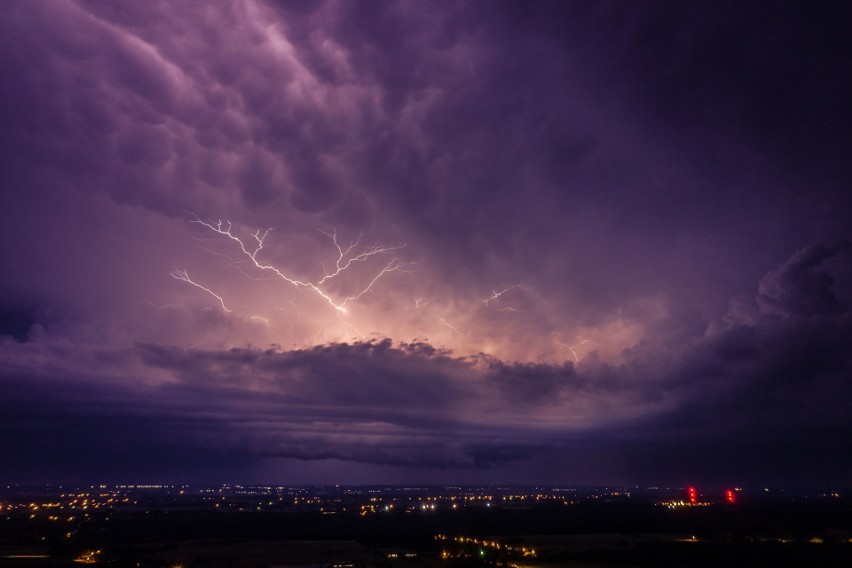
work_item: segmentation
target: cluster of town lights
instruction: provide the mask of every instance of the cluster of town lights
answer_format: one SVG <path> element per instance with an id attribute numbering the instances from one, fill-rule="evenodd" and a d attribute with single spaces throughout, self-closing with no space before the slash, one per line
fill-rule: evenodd
<path id="1" fill-rule="evenodd" d="M 536 553 L 535 549 L 526 547 L 521 547 L 504 544 L 496 540 L 483 539 L 479 539 L 472 537 L 460 536 L 452 537 L 442 534 L 437 534 L 434 539 L 441 541 L 449 541 L 454 542 L 460 545 L 470 545 L 480 547 L 479 554 L 483 557 L 487 549 L 490 549 L 512 553 L 519 554 L 524 557 L 535 557 Z M 442 559 L 447 559 L 453 556 L 449 551 L 443 550 L 441 554 Z"/>

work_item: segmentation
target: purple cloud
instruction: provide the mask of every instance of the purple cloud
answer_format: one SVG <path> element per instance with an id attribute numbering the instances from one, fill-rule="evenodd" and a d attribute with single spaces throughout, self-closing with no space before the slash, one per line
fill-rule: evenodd
<path id="1" fill-rule="evenodd" d="M 843 444 L 809 446 L 815 436 L 847 434 L 849 311 L 852 287 L 848 248 L 849 241 L 849 87 L 842 61 L 852 60 L 847 11 L 816 6 L 781 7 L 534 4 L 285 3 L 245 2 L 182 5 L 70 1 L 47 5 L 13 1 L 0 17 L 0 169 L 0 348 L 4 401 L 17 411 L 2 421 L 6 450 L 22 456 L 0 476 L 49 475 L 49 452 L 74 445 L 68 424 L 121 464 L 99 457 L 89 471 L 133 471 L 130 444 L 153 465 L 146 471 L 193 475 L 192 460 L 176 458 L 184 448 L 217 472 L 273 476 L 279 464 L 360 464 L 362 475 L 412 476 L 488 479 L 543 476 L 562 467 L 588 479 L 731 469 L 763 473 L 783 450 L 841 470 Z M 726 457 L 717 468 L 693 451 L 685 464 L 663 458 L 688 448 L 694 438 Z M 810 476 L 789 459 L 788 479 Z M 220 219 L 234 227 L 231 235 L 211 230 Z M 748 455 L 764 455 L 762 466 L 743 467 Z M 346 262 L 371 249 L 384 252 Z"/>

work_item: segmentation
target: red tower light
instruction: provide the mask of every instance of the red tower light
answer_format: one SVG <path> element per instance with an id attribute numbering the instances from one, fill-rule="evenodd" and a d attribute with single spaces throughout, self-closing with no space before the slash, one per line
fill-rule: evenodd
<path id="1" fill-rule="evenodd" d="M 691 505 L 692 504 L 696 504 L 697 502 L 697 492 L 695 488 L 696 487 L 689 487 L 688 490 L 688 499 Z"/>
<path id="2" fill-rule="evenodd" d="M 730 503 L 735 503 L 736 501 L 736 497 L 734 491 L 729 489 L 725 491 L 725 497 L 727 502 Z"/>

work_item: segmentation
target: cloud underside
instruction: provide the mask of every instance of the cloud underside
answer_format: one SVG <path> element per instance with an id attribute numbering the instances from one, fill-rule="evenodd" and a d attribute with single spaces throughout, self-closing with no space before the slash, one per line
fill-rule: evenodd
<path id="1" fill-rule="evenodd" d="M 830 277 L 820 270 L 820 262 L 844 252 L 845 246 L 808 248 L 765 277 L 745 322 L 721 322 L 696 339 L 688 349 L 634 348 L 624 364 L 614 365 L 595 359 L 560 365 L 504 362 L 489 356 L 460 357 L 425 343 L 397 344 L 388 339 L 294 350 L 243 348 L 216 350 L 140 343 L 125 352 L 92 354 L 93 359 L 140 372 L 140 378 L 102 376 L 95 379 L 63 367 L 62 358 L 42 366 L 42 374 L 27 369 L 23 358 L 16 373 L 7 364 L 2 379 L 7 402 L 1 425 L 6 453 L 25 461 L 28 453 L 55 451 L 67 438 L 86 435 L 86 444 L 101 455 L 97 463 L 123 453 L 118 448 L 139 446 L 160 458 L 179 448 L 208 455 L 228 455 L 244 461 L 265 458 L 344 461 L 435 469 L 498 468 L 555 455 L 570 463 L 599 462 L 606 455 L 617 472 L 652 470 L 650 460 L 659 460 L 674 472 L 704 466 L 704 475 L 720 475 L 719 463 L 747 477 L 763 465 L 816 475 L 823 467 L 834 473 L 846 465 L 849 445 L 842 433 L 851 426 L 846 402 L 852 393 L 848 379 L 852 357 L 852 318 L 832 294 Z M 41 347 L 7 338 L 21 351 Z M 746 301 L 738 300 L 736 314 L 742 320 Z M 804 463 L 797 456 L 813 456 Z"/>

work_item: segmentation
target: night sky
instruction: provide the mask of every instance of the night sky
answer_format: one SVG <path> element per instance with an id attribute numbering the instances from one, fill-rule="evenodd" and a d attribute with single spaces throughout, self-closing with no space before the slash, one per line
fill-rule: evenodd
<path id="1" fill-rule="evenodd" d="M 138 482 L 691 484 L 852 484 L 852 9 L 843 2 L 263 2 L 9 1 L 0 15 L 0 482 Z"/>

